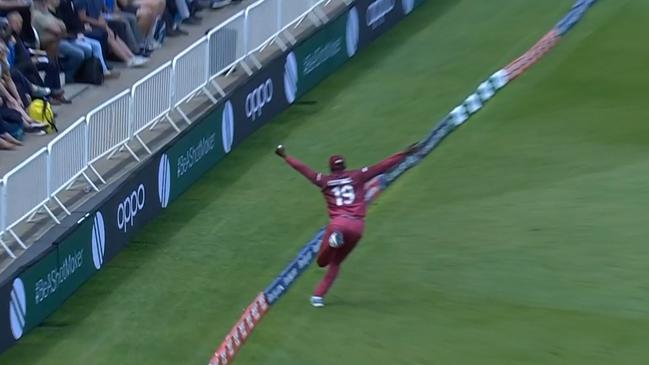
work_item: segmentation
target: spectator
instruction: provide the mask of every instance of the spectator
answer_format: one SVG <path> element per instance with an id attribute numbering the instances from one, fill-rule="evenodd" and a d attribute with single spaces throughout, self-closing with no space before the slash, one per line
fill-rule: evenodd
<path id="1" fill-rule="evenodd" d="M 108 43 L 111 50 L 121 61 L 125 62 L 128 67 L 137 67 L 145 65 L 148 61 L 146 57 L 136 56 L 125 43 L 109 26 L 103 14 L 105 7 L 103 0 L 77 0 L 75 5 L 78 10 L 81 21 L 88 24 L 94 28 L 99 28 L 105 30 L 108 35 Z"/>
<path id="2" fill-rule="evenodd" d="M 10 67 L 12 68 L 12 76 L 15 82 L 17 76 L 14 75 L 15 71 L 20 71 L 31 84 L 35 86 L 32 95 L 37 97 L 49 95 L 53 104 L 64 103 L 70 103 L 65 97 L 60 78 L 60 68 L 56 59 L 50 59 L 43 53 L 38 52 L 39 57 L 33 57 L 30 50 L 27 48 L 21 38 L 22 22 L 22 18 L 18 12 L 13 12 L 8 15 L 9 24 L 12 37 L 7 44 L 12 55 L 9 60 Z M 38 88 L 48 88 L 50 92 L 39 92 Z M 39 71 L 44 71 L 45 79 L 41 78 Z"/>
<path id="3" fill-rule="evenodd" d="M 184 24 L 191 25 L 199 25 L 201 22 L 201 18 L 198 16 L 196 14 L 198 7 L 196 0 L 174 0 L 174 7 L 176 10 L 175 19 L 180 22 Z"/>
<path id="4" fill-rule="evenodd" d="M 99 41 L 104 55 L 102 59 L 106 59 L 106 52 L 109 48 L 108 39 L 108 35 L 105 29 L 101 28 L 93 28 L 90 24 L 82 22 L 78 12 L 72 0 L 61 0 L 59 5 L 56 10 L 55 15 L 65 23 L 68 29 L 71 34 L 82 34 L 86 37 Z M 110 65 L 106 63 L 107 69 L 111 69 Z"/>
<path id="5" fill-rule="evenodd" d="M 163 20 L 165 24 L 166 30 L 166 36 L 171 37 L 175 37 L 183 35 L 188 35 L 189 33 L 184 30 L 180 28 L 180 22 L 184 19 L 182 14 L 187 14 L 182 11 L 178 9 L 178 3 L 183 2 L 184 4 L 184 0 L 166 0 L 166 7 L 165 11 L 163 15 Z"/>
<path id="6" fill-rule="evenodd" d="M 13 150 L 17 147 L 22 145 L 22 143 L 11 135 L 9 131 L 12 129 L 8 122 L 4 121 L 5 120 L 0 120 L 0 150 Z"/>
<path id="7" fill-rule="evenodd" d="M 62 4 L 60 0 L 52 0 L 56 10 L 55 16 L 62 22 L 65 23 L 73 43 L 84 51 L 84 54 L 89 54 L 98 59 L 102 67 L 103 73 L 105 78 L 111 78 L 118 77 L 119 73 L 112 73 L 109 69 L 105 59 L 102 45 L 100 41 L 86 36 L 83 32 L 84 28 L 78 17 L 71 19 L 71 23 L 67 24 L 64 18 L 59 17 L 59 9 L 70 5 L 70 3 Z"/>
<path id="8" fill-rule="evenodd" d="M 28 132 L 36 132 L 45 134 L 43 130 L 46 126 L 31 119 L 25 110 L 26 106 L 12 79 L 7 58 L 8 56 L 8 49 L 4 41 L 0 41 L 0 120 L 10 121 L 16 124 L 22 124 L 23 129 Z"/>
<path id="9" fill-rule="evenodd" d="M 142 55 L 142 49 L 144 42 L 144 38 L 139 29 L 136 15 L 131 13 L 121 12 L 118 7 L 115 6 L 116 2 L 115 0 L 96 0 L 98 4 L 101 3 L 103 7 L 102 13 L 110 27 L 116 34 L 122 38 L 132 52 L 137 55 Z"/>
<path id="10" fill-rule="evenodd" d="M 88 50 L 75 44 L 74 37 L 70 38 L 65 24 L 51 13 L 49 9 L 54 9 L 58 4 L 58 0 L 35 0 L 34 7 L 32 13 L 32 23 L 39 37 L 41 48 L 45 50 L 50 58 L 58 60 L 59 56 L 63 57 L 62 68 L 66 75 L 66 80 L 73 82 L 76 74 L 85 60 L 92 57 L 92 53 Z"/>
<path id="11" fill-rule="evenodd" d="M 165 10 L 165 0 L 116 0 L 118 7 L 123 11 L 119 14 L 130 19 L 136 19 L 136 23 L 140 34 L 144 36 L 141 43 L 142 49 L 146 52 L 150 52 L 156 49 L 160 48 L 161 44 L 154 39 L 156 27 L 163 17 Z M 115 0 L 106 0 L 112 3 Z"/>
<path id="12" fill-rule="evenodd" d="M 5 17 L 12 12 L 17 12 L 21 15 L 24 20 L 21 33 L 23 36 L 23 40 L 31 44 L 35 43 L 35 38 L 31 22 L 31 8 L 30 10 L 32 4 L 31 0 L 0 0 L 0 16 Z"/>

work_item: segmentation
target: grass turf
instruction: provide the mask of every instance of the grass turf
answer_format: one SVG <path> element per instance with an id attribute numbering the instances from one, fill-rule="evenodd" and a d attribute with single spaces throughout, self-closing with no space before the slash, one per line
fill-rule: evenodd
<path id="1" fill-rule="evenodd" d="M 266 317 L 235 362 L 239 364 L 536 364 L 559 363 L 582 364 L 639 363 L 649 355 L 646 268 L 649 258 L 644 197 L 649 180 L 646 142 L 648 113 L 644 108 L 649 50 L 638 42 L 649 13 L 649 5 L 639 0 L 601 1 L 573 33 L 536 67 L 497 96 L 487 107 L 439 148 L 430 158 L 393 186 L 371 210 L 365 239 L 343 268 L 326 310 L 312 310 L 306 301 L 321 272 L 312 268 Z M 270 153 L 278 141 L 309 163 L 322 168 L 329 153 L 344 152 L 351 163 L 372 162 L 418 138 L 491 72 L 514 58 L 544 34 L 568 9 L 572 1 L 455 1 L 429 0 L 420 10 L 306 97 L 319 102 L 313 106 L 296 106 L 248 140 L 140 234 L 132 245 L 85 285 L 57 313 L 0 358 L 1 364 L 203 364 L 257 291 L 263 289 L 325 220 L 321 199 L 317 191 Z"/>

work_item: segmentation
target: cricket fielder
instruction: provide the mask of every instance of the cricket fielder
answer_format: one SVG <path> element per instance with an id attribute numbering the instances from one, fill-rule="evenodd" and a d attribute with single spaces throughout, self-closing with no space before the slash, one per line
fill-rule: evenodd
<path id="1" fill-rule="evenodd" d="M 367 207 L 364 199 L 366 182 L 399 164 L 409 155 L 417 151 L 418 146 L 414 143 L 406 150 L 393 155 L 375 165 L 355 170 L 347 170 L 344 157 L 340 155 L 334 155 L 329 158 L 330 175 L 316 172 L 306 165 L 295 158 L 287 155 L 283 146 L 279 145 L 276 149 L 276 154 L 282 158 L 292 167 L 304 176 L 312 183 L 321 189 L 327 204 L 330 221 L 324 234 L 317 260 L 317 264 L 321 267 L 328 267 L 326 274 L 314 291 L 311 302 L 314 307 L 323 307 L 325 295 L 331 287 L 339 272 L 341 264 L 358 243 L 362 236 Z"/>

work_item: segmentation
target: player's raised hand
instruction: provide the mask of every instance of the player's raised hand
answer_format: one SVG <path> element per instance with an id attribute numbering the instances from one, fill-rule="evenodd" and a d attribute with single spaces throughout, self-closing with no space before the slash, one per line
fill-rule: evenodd
<path id="1" fill-rule="evenodd" d="M 283 145 L 278 145 L 275 150 L 275 154 L 282 158 L 286 158 L 286 153 L 285 149 Z"/>

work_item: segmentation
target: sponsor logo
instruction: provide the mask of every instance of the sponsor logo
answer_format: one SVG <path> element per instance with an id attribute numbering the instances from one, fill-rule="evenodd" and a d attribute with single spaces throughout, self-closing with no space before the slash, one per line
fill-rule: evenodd
<path id="1" fill-rule="evenodd" d="M 346 26 L 346 45 L 347 53 L 348 57 L 353 57 L 356 53 L 358 49 L 359 41 L 359 18 L 358 11 L 356 7 L 352 7 L 348 14 Z"/>
<path id="2" fill-rule="evenodd" d="M 483 82 L 478 88 L 478 94 L 483 102 L 487 101 L 493 97 L 495 93 L 491 80 L 490 80 Z"/>
<path id="3" fill-rule="evenodd" d="M 394 9 L 396 0 L 374 0 L 368 7 L 366 16 L 367 26 L 374 29 L 380 25 L 385 21 L 385 16 L 391 12 Z"/>
<path id="4" fill-rule="evenodd" d="M 162 208 L 166 208 L 169 202 L 171 187 L 170 162 L 167 154 L 162 154 L 159 164 L 158 175 L 158 194 L 160 203 Z"/>
<path id="5" fill-rule="evenodd" d="M 234 116 L 232 103 L 228 100 L 224 106 L 222 118 L 222 140 L 223 148 L 225 153 L 229 153 L 231 150 L 234 137 Z"/>
<path id="6" fill-rule="evenodd" d="M 407 14 L 411 13 L 414 8 L 415 2 L 415 0 L 402 0 L 402 6 L 404 14 L 408 15 Z"/>
<path id="7" fill-rule="evenodd" d="M 266 298 L 268 302 L 272 304 L 283 295 L 286 291 L 305 270 L 313 260 L 315 255 L 319 250 L 320 245 L 324 235 L 324 230 L 321 230 L 316 237 L 303 248 L 298 255 L 266 291 Z"/>
<path id="8" fill-rule="evenodd" d="M 92 248 L 93 262 L 96 269 L 99 270 L 103 264 L 105 251 L 105 229 L 103 216 L 101 212 L 97 210 L 94 220 L 92 231 Z"/>
<path id="9" fill-rule="evenodd" d="M 298 81 L 299 77 L 296 57 L 294 52 L 290 52 L 287 56 L 285 64 L 284 81 L 284 89 L 287 102 L 291 105 L 295 100 L 297 95 L 298 87 Z"/>
<path id="10" fill-rule="evenodd" d="M 145 206 L 146 193 L 144 185 L 141 184 L 133 191 L 118 205 L 117 212 L 117 225 L 119 230 L 126 232 L 129 226 L 133 226 L 136 217 L 139 211 L 141 211 Z"/>
<path id="11" fill-rule="evenodd" d="M 180 155 L 177 160 L 177 178 L 180 178 L 192 169 L 195 164 L 199 162 L 212 151 L 213 151 L 216 145 L 216 132 L 214 132 L 209 135 L 202 137 L 198 142 L 187 149 L 186 152 Z"/>
<path id="12" fill-rule="evenodd" d="M 472 114 L 476 112 L 480 109 L 482 108 L 482 103 L 478 95 L 476 94 L 472 94 L 466 99 L 464 104 L 469 113 Z"/>
<path id="13" fill-rule="evenodd" d="M 20 339 L 23 335 L 26 324 L 26 316 L 27 312 L 25 291 L 23 282 L 20 278 L 16 278 L 15 277 L 10 295 L 11 297 L 9 305 L 9 314 L 11 331 L 14 338 L 16 340 Z"/>
<path id="14" fill-rule="evenodd" d="M 246 116 L 250 119 L 254 120 L 262 116 L 264 106 L 272 101 L 274 88 L 272 80 L 269 78 L 249 93 L 246 97 L 245 104 L 245 108 Z"/>
<path id="15" fill-rule="evenodd" d="M 225 365 L 232 361 L 235 355 L 240 349 L 268 309 L 268 303 L 263 293 L 260 293 L 250 305 L 246 309 L 243 314 L 227 335 L 215 353 L 210 361 L 209 365 Z"/>
<path id="16" fill-rule="evenodd" d="M 312 53 L 308 54 L 305 58 L 303 67 L 305 76 L 309 74 L 326 62 L 337 55 L 342 51 L 342 37 L 341 37 L 329 42 L 328 42 L 323 45 L 316 48 Z"/>
<path id="17" fill-rule="evenodd" d="M 83 266 L 83 249 L 80 249 L 66 256 L 59 267 L 56 267 L 51 270 L 43 277 L 36 281 L 34 290 L 35 294 L 35 301 L 37 305 L 42 302 L 55 293 L 62 284 L 68 279 L 78 270 Z"/>

